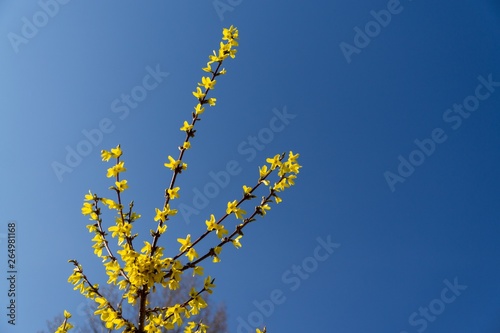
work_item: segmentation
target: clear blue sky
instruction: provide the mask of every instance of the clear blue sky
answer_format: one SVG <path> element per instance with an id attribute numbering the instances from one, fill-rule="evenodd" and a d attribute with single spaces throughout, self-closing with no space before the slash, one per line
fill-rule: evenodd
<path id="1" fill-rule="evenodd" d="M 211 1 L 29 1 L 0 3 L 1 190 L 0 253 L 1 332 L 36 332 L 49 319 L 66 309 L 74 314 L 74 323 L 81 324 L 82 298 L 66 281 L 73 267 L 66 260 L 77 258 L 89 274 L 103 284 L 101 264 L 92 254 L 86 218 L 79 213 L 84 195 L 89 189 L 107 196 L 106 164 L 100 161 L 99 151 L 122 144 L 130 187 L 127 200 L 134 200 L 143 216 L 138 232 L 147 232 L 171 175 L 162 165 L 184 138 L 178 127 L 190 116 L 195 100 L 191 93 L 200 79 L 209 53 L 218 46 L 222 27 L 233 24 L 240 29 L 240 47 L 236 58 L 225 65 L 229 74 L 221 78 L 213 92 L 219 104 L 204 114 L 192 147 L 185 158 L 190 168 L 178 178 L 182 196 L 176 203 L 195 207 L 192 199 L 232 160 L 240 169 L 205 207 L 198 204 L 198 214 L 172 219 L 163 244 L 168 250 L 178 248 L 177 237 L 202 230 L 209 213 L 222 214 L 226 203 L 240 195 L 241 185 L 252 183 L 265 158 L 284 151 L 300 152 L 302 166 L 296 187 L 284 194 L 283 202 L 246 231 L 242 248 L 225 250 L 220 264 L 206 267 L 216 279 L 215 299 L 227 303 L 230 332 L 247 332 L 246 326 L 264 319 L 269 332 L 411 333 L 416 332 L 500 332 L 500 195 L 500 4 L 497 0 L 433 1 L 425 0 L 330 2 L 219 0 L 219 13 Z M 17 241 L 16 326 L 7 325 L 8 302 L 6 232 L 9 221 L 15 221 Z M 66 161 L 68 150 L 79 149 L 88 156 Z M 53 169 L 54 161 L 72 169 L 59 175 Z M 138 100 L 127 105 L 120 96 L 134 93 Z M 100 127 L 102 136 L 95 135 L 90 145 L 85 135 Z M 153 71 L 157 80 L 143 79 Z"/>

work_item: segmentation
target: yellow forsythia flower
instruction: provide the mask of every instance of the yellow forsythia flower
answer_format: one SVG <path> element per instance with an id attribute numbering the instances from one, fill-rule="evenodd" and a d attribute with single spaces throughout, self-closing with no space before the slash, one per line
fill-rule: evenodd
<path id="1" fill-rule="evenodd" d="M 169 162 L 170 163 L 165 163 L 164 166 L 174 171 L 175 171 L 180 165 L 183 170 L 187 168 L 187 164 L 181 162 L 181 160 L 175 160 L 172 156 L 168 156 Z"/>
<path id="2" fill-rule="evenodd" d="M 184 121 L 183 126 L 179 129 L 182 131 L 188 132 L 188 131 L 192 130 L 193 126 L 193 125 L 190 124 L 186 121 Z"/>
<path id="3" fill-rule="evenodd" d="M 112 156 L 113 158 L 117 158 L 121 156 L 122 155 L 122 151 L 120 147 L 120 146 L 119 144 L 116 148 L 112 148 L 111 151 Z"/>
<path id="4" fill-rule="evenodd" d="M 239 236 L 232 240 L 232 244 L 237 248 L 241 248 L 242 247 L 242 243 L 241 245 L 240 240 L 242 237 L 240 234 Z"/>
<path id="5" fill-rule="evenodd" d="M 216 80 L 213 80 L 209 77 L 202 77 L 202 82 L 197 84 L 200 86 L 202 86 L 206 89 L 213 89 L 216 83 Z"/>
<path id="6" fill-rule="evenodd" d="M 84 201 L 88 201 L 93 200 L 94 196 L 90 191 L 89 189 L 89 193 L 85 195 L 84 199 L 86 200 Z"/>
<path id="7" fill-rule="evenodd" d="M 122 161 L 107 170 L 107 176 L 108 178 L 115 177 L 120 173 L 126 171 L 126 169 L 124 166 L 124 162 Z"/>
<path id="8" fill-rule="evenodd" d="M 123 180 L 115 182 L 116 187 L 119 192 L 121 192 L 128 188 L 127 180 Z"/>
<path id="9" fill-rule="evenodd" d="M 245 185 L 243 185 L 243 188 L 244 194 L 250 194 L 252 189 L 252 187 L 249 187 Z"/>
<path id="10" fill-rule="evenodd" d="M 198 255 L 195 249 L 194 248 L 190 248 L 186 254 L 186 256 L 190 259 L 188 260 L 193 261 L 193 259 L 198 258 Z"/>
<path id="11" fill-rule="evenodd" d="M 154 221 L 156 221 L 160 220 L 163 222 L 165 222 L 167 217 L 167 215 L 173 216 L 178 213 L 176 209 L 170 209 L 170 207 L 168 203 L 167 206 L 161 211 L 157 208 L 155 208 L 156 215 L 155 216 Z"/>
<path id="12" fill-rule="evenodd" d="M 226 212 L 228 214 L 234 213 L 237 219 L 242 219 L 243 215 L 246 214 L 246 211 L 236 206 L 238 204 L 236 200 L 232 201 L 234 202 L 228 202 Z"/>
<path id="13" fill-rule="evenodd" d="M 203 276 L 204 272 L 204 268 L 201 266 L 196 266 L 193 271 L 193 276 L 196 275 L 198 275 Z"/>
<path id="14" fill-rule="evenodd" d="M 216 104 L 216 98 L 210 98 L 209 97 L 208 102 L 210 106 L 215 106 Z"/>
<path id="15" fill-rule="evenodd" d="M 204 111 L 205 109 L 200 103 L 196 105 L 195 110 L 195 114 L 198 115 L 202 114 Z"/>
<path id="16" fill-rule="evenodd" d="M 84 215 L 88 215 L 92 213 L 93 211 L 93 205 L 91 203 L 85 202 L 83 205 L 83 207 L 81 209 L 82 214 Z"/>
<path id="17" fill-rule="evenodd" d="M 280 160 L 280 154 L 276 155 L 272 158 L 267 158 L 266 161 L 267 162 L 271 164 L 271 170 L 273 170 L 277 168 L 275 167 L 280 167 L 282 163 Z"/>
<path id="18" fill-rule="evenodd" d="M 215 217 L 212 213 L 211 216 L 210 220 L 206 220 L 207 230 L 209 231 L 216 230 L 217 237 L 222 238 L 227 234 L 228 234 L 228 230 L 225 229 L 224 226 L 215 222 Z"/>
<path id="19" fill-rule="evenodd" d="M 202 92 L 200 87 L 197 87 L 195 92 L 192 93 L 194 96 L 200 100 L 204 98 L 205 97 L 205 93 Z"/>
<path id="20" fill-rule="evenodd" d="M 180 189 L 180 187 L 175 187 L 171 189 L 168 189 L 167 191 L 170 198 L 171 199 L 179 198 L 179 196 L 178 192 Z"/>
<path id="21" fill-rule="evenodd" d="M 207 72 L 212 73 L 211 64 L 213 62 L 207 62 L 207 66 L 201 69 L 204 71 Z"/>
<path id="22" fill-rule="evenodd" d="M 185 239 L 181 238 L 178 238 L 177 241 L 181 244 L 180 251 L 183 252 L 188 248 L 191 246 L 191 237 L 189 233 Z"/>

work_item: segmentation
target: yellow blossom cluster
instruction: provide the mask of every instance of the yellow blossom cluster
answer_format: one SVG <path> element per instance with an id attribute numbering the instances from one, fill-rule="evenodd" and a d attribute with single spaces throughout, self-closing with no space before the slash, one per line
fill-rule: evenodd
<path id="1" fill-rule="evenodd" d="M 194 247 L 210 233 L 214 231 L 221 242 L 211 249 L 207 254 L 213 258 L 213 262 L 220 262 L 220 254 L 224 245 L 231 242 L 235 248 L 240 248 L 242 245 L 240 240 L 243 236 L 242 229 L 249 223 L 254 221 L 257 215 L 264 216 L 271 208 L 270 203 L 280 203 L 282 200 L 278 193 L 295 184 L 294 180 L 301 167 L 297 160 L 300 154 L 294 154 L 291 150 L 285 162 L 285 154 L 279 154 L 265 160 L 268 164 L 259 167 L 259 177 L 255 187 L 250 187 L 243 184 L 243 197 L 239 200 L 234 200 L 227 203 L 226 214 L 217 221 L 213 214 L 210 215 L 210 219 L 206 220 L 207 231 L 196 240 L 192 242 L 190 233 L 184 238 L 178 238 L 178 241 L 181 245 L 180 252 L 177 256 L 183 255 L 187 256 L 191 264 L 195 267 L 200 262 L 199 255 Z M 252 193 L 263 184 L 268 187 L 268 193 L 255 208 L 250 216 L 246 217 L 247 212 L 240 206 L 246 201 L 252 200 L 257 197 Z M 222 222 L 231 214 L 244 222 L 236 226 L 234 231 L 230 234 Z M 269 179 L 270 175 L 277 169 L 278 180 L 272 185 Z M 204 259 L 207 255 L 201 256 Z"/>

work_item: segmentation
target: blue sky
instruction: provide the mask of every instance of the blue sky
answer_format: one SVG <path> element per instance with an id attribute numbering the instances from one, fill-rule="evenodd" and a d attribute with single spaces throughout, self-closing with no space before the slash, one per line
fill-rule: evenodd
<path id="1" fill-rule="evenodd" d="M 171 175 L 162 165 L 184 139 L 179 128 L 189 117 L 196 100 L 191 94 L 200 78 L 208 56 L 218 45 L 222 28 L 233 24 L 241 30 L 237 58 L 224 64 L 229 74 L 220 79 L 213 93 L 218 105 L 204 113 L 186 160 L 190 168 L 180 176 L 181 198 L 176 202 L 196 209 L 196 214 L 173 218 L 162 245 L 175 252 L 178 237 L 199 233 L 210 213 L 221 215 L 227 202 L 239 197 L 242 185 L 253 183 L 265 158 L 289 150 L 300 153 L 301 170 L 296 184 L 263 220 L 249 226 L 240 249 L 225 250 L 219 265 L 206 265 L 207 272 L 216 277 L 215 299 L 228 305 L 229 332 L 247 332 L 249 326 L 264 321 L 269 333 L 323 331 L 352 333 L 377 332 L 500 332 L 499 240 L 500 136 L 500 4 L 495 0 L 433 2 L 426 0 L 331 2 L 219 0 L 200 3 L 189 1 L 31 1 L 0 3 L 1 125 L 1 248 L 1 332 L 34 332 L 45 327 L 45 321 L 67 309 L 77 325 L 82 323 L 81 308 L 84 300 L 66 281 L 72 269 L 67 259 L 79 259 L 88 274 L 104 284 L 102 266 L 92 253 L 86 218 L 79 213 L 84 195 L 89 189 L 105 197 L 110 184 L 98 152 L 122 144 L 130 188 L 126 193 L 143 217 L 138 232 L 147 233 Z M 7 226 L 16 223 L 16 326 L 7 324 Z M 204 206 L 193 201 L 229 164 L 238 168 Z M 134 104 L 126 105 L 121 96 L 147 91 Z M 53 163 L 65 164 L 69 171 L 58 175 Z M 80 149 L 87 156 L 69 157 L 67 152 Z"/>

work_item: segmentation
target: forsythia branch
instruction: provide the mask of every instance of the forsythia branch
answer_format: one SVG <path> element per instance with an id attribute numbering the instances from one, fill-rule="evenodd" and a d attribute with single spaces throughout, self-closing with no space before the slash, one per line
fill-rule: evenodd
<path id="1" fill-rule="evenodd" d="M 109 189 L 116 193 L 116 201 L 89 192 L 86 196 L 81 212 L 93 222 L 86 227 L 93 234 L 94 252 L 102 261 L 108 279 L 107 283 L 124 290 L 119 303 L 115 308 L 99 290 L 99 285 L 91 283 L 76 260 L 69 260 L 74 266 L 73 272 L 68 279 L 82 295 L 96 302 L 98 308 L 93 314 L 98 315 L 108 330 L 120 330 L 124 333 L 156 333 L 184 326 L 184 333 L 206 333 L 208 328 L 205 323 L 192 321 L 185 324 L 184 320 L 200 313 L 207 305 L 202 294 L 213 292 L 215 278 L 205 277 L 202 289 L 192 288 L 182 302 L 170 306 L 150 307 L 148 296 L 160 285 L 171 290 L 179 289 L 183 272 L 193 268 L 193 275 L 204 276 L 204 269 L 200 264 L 210 257 L 214 263 L 219 262 L 222 249 L 229 242 L 236 248 L 240 248 L 244 228 L 259 216 L 264 217 L 271 208 L 271 203 L 281 203 L 280 192 L 293 185 L 301 167 L 297 162 L 299 155 L 292 152 L 280 154 L 266 160 L 267 164 L 260 167 L 257 182 L 251 187 L 243 185 L 242 198 L 228 202 L 223 215 L 217 219 L 213 213 L 205 223 L 207 229 L 192 242 L 190 234 L 177 240 L 180 244 L 179 253 L 173 257 L 166 257 L 163 253 L 164 248 L 158 245 L 158 241 L 167 229 L 167 221 L 178 213 L 171 205 L 173 200 L 179 198 L 180 187 L 175 185 L 178 177 L 188 166 L 182 161 L 186 152 L 190 148 L 196 132 L 195 128 L 207 105 L 215 107 L 216 97 L 207 97 L 215 87 L 219 76 L 227 73 L 222 64 L 228 57 L 235 58 L 239 35 L 238 30 L 233 26 L 224 29 L 218 52 L 213 52 L 203 70 L 210 75 L 202 77 L 193 94 L 197 101 L 189 121 L 184 121 L 180 130 L 186 134 L 177 159 L 169 155 L 164 166 L 172 171 L 171 181 L 165 191 L 163 208 L 155 208 L 156 229 L 151 230 L 152 241 L 144 241 L 144 246 L 138 251 L 134 246 L 134 240 L 138 235 L 132 233 L 133 225 L 142 216 L 133 211 L 134 202 L 130 202 L 128 211 L 123 210 L 123 193 L 129 188 L 128 181 L 121 176 L 126 171 L 125 163 L 121 158 L 123 154 L 120 146 L 101 152 L 102 160 L 107 162 L 114 158 L 115 162 L 107 171 L 107 178 L 114 178 L 114 183 Z M 255 206 L 248 217 L 243 205 L 257 198 L 255 194 L 259 187 L 267 187 L 268 191 Z M 115 212 L 115 223 L 105 230 L 103 224 L 101 205 Z M 138 315 L 135 321 L 127 318 L 121 306 L 124 299 L 131 307 L 138 306 Z M 73 327 L 67 320 L 72 316 L 65 310 L 64 321 L 55 333 L 66 332 Z M 201 244 L 213 232 L 219 240 L 204 250 L 200 249 Z M 235 224 L 230 233 L 225 225 L 232 215 L 243 222 Z M 120 249 L 114 254 L 109 242 L 109 232 L 112 238 L 117 238 L 117 245 Z M 272 185 L 270 178 L 273 172 L 278 179 Z M 262 331 L 256 328 L 256 333 L 266 333 L 265 326 Z"/>

